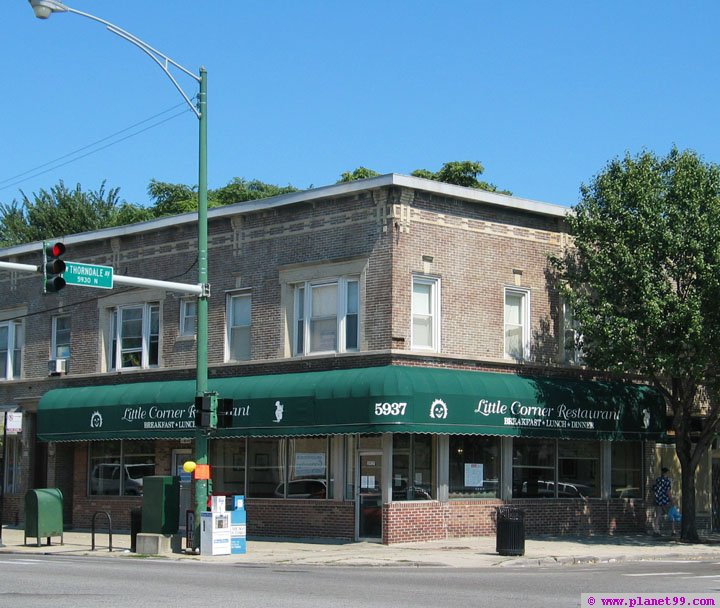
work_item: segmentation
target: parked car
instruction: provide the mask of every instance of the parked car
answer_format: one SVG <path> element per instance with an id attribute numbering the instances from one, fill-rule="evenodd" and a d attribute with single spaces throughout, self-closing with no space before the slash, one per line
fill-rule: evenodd
<path id="1" fill-rule="evenodd" d="M 121 465 L 117 463 L 102 463 L 94 466 L 90 480 L 91 495 L 119 495 L 121 490 Z M 142 495 L 143 489 L 143 477 L 154 475 L 155 469 L 155 464 L 125 464 L 124 469 L 124 495 Z"/>
<path id="2" fill-rule="evenodd" d="M 290 481 L 287 485 L 287 498 L 304 498 L 323 499 L 327 498 L 327 489 L 325 480 L 315 479 L 299 479 Z M 286 483 L 277 484 L 274 494 L 275 497 L 285 497 Z"/>

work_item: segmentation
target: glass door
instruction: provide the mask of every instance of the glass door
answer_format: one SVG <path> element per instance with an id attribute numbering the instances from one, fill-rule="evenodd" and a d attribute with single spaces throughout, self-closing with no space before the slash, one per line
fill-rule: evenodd
<path id="1" fill-rule="evenodd" d="M 378 540 L 382 538 L 382 452 L 375 452 L 359 451 L 358 482 L 356 486 L 358 493 L 356 502 L 358 510 L 358 538 Z"/>

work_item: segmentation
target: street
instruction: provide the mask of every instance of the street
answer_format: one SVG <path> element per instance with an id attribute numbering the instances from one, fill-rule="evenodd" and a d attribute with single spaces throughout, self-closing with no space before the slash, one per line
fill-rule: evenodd
<path id="1" fill-rule="evenodd" d="M 95 608 L 102 606 L 147 608 L 156 606 L 201 607 L 214 606 L 291 608 L 404 606 L 423 607 L 488 606 L 579 606 L 581 593 L 666 593 L 671 596 L 686 593 L 716 593 L 720 603 L 720 571 L 718 562 L 673 561 L 623 562 L 603 565 L 473 569 L 447 568 L 360 567 L 355 568 L 239 565 L 133 558 L 111 559 L 107 558 L 4 554 L 0 558 L 0 606 L 18 608 L 53 607 Z"/>

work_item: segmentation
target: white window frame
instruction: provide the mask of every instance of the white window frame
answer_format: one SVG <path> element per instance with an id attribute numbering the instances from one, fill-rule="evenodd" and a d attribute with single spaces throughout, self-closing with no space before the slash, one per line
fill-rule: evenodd
<path id="1" fill-rule="evenodd" d="M 250 360 L 252 357 L 252 339 L 251 335 L 252 329 L 252 296 L 251 292 L 233 292 L 226 295 L 226 315 L 225 362 Z M 232 350 L 231 345 L 232 330 L 235 328 L 244 328 L 248 327 L 248 351 L 250 354 L 247 359 L 236 359 L 231 357 Z M 250 302 L 250 316 L 249 323 L 245 324 L 234 324 L 232 301 L 237 298 L 247 298 Z"/>
<path id="2" fill-rule="evenodd" d="M 183 298 L 180 302 L 180 312 L 179 335 L 182 337 L 192 337 L 196 335 L 197 331 L 197 298 Z"/>
<path id="3" fill-rule="evenodd" d="M 51 340 L 51 360 L 64 359 L 69 359 L 71 355 L 71 341 L 70 327 L 71 315 L 67 314 L 57 315 L 52 317 Z M 58 338 L 58 322 L 60 319 L 67 320 L 69 324 L 67 329 L 68 333 L 68 343 L 59 343 Z M 67 344 L 67 353 L 62 356 L 58 356 L 58 347 L 63 347 Z"/>
<path id="4" fill-rule="evenodd" d="M 506 287 L 503 296 L 503 345 L 504 343 L 503 352 L 504 358 L 519 361 L 525 361 L 529 358 L 530 350 L 530 290 L 513 287 Z M 519 358 L 512 355 L 508 352 L 508 342 L 507 338 L 509 325 L 506 312 L 507 304 L 507 299 L 508 295 L 521 297 L 522 301 L 521 320 L 522 321 L 521 330 L 522 352 Z"/>
<path id="5" fill-rule="evenodd" d="M 160 315 L 160 306 L 158 302 L 145 302 L 118 306 L 113 309 L 110 317 L 111 325 L 108 363 L 111 371 L 157 368 L 160 363 L 162 325 Z M 122 366 L 122 350 L 121 317 L 124 310 L 142 309 L 142 330 L 140 351 L 136 349 L 126 352 L 140 352 L 140 366 Z M 150 347 L 151 325 L 153 310 L 155 308 L 158 316 L 158 362 L 150 364 Z M 115 365 L 112 364 L 115 359 Z"/>
<path id="6" fill-rule="evenodd" d="M 293 347 L 292 351 L 294 356 L 313 355 L 350 352 L 358 352 L 360 348 L 360 313 L 361 301 L 359 276 L 342 276 L 298 283 L 294 284 L 293 299 Z M 312 290 L 317 287 L 336 286 L 336 309 L 334 317 L 336 321 L 336 349 L 311 351 L 311 322 L 318 319 L 312 317 Z M 357 331 L 356 329 L 357 344 L 351 347 L 347 346 L 347 319 L 349 315 L 356 316 Z M 355 306 L 356 312 L 348 312 L 348 288 L 349 284 L 357 284 L 357 301 Z"/>
<path id="7" fill-rule="evenodd" d="M 0 381 L 16 379 L 22 376 L 22 359 L 24 348 L 24 328 L 21 321 L 0 321 L 0 327 L 7 328 L 7 343 L 3 345 L 5 349 L 5 365 L 6 371 L 4 376 L 0 376 Z"/>
<path id="8" fill-rule="evenodd" d="M 422 275 L 413 275 L 411 285 L 411 317 L 410 322 L 411 348 L 414 350 L 420 350 L 430 352 L 440 352 L 441 346 L 441 286 L 439 278 Z M 431 334 L 432 346 L 416 344 L 415 331 L 414 293 L 416 284 L 429 285 L 431 289 L 430 298 L 431 311 L 428 316 L 431 320 Z"/>

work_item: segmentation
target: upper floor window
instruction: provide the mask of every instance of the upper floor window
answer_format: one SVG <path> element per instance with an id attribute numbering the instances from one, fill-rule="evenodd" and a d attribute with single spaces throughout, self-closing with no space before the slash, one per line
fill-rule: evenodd
<path id="1" fill-rule="evenodd" d="M 504 334 L 504 356 L 520 361 L 527 359 L 529 354 L 529 292 L 525 290 L 506 288 L 505 293 Z"/>
<path id="2" fill-rule="evenodd" d="M 180 303 L 180 336 L 195 336 L 197 329 L 197 299 L 183 298 Z"/>
<path id="3" fill-rule="evenodd" d="M 69 359 L 70 355 L 71 319 L 70 315 L 54 316 L 52 322 L 51 357 L 51 359 Z"/>
<path id="4" fill-rule="evenodd" d="M 120 306 L 113 311 L 112 320 L 111 353 L 110 352 L 111 369 L 147 368 L 157 366 L 159 362 L 159 306 L 156 302 L 137 305 Z"/>
<path id="5" fill-rule="evenodd" d="M 251 357 L 251 294 L 233 294 L 228 296 L 227 301 L 227 359 L 233 361 L 249 360 Z"/>
<path id="6" fill-rule="evenodd" d="M 298 355 L 314 353 L 356 351 L 359 347 L 359 280 L 354 277 L 343 277 L 338 279 L 300 283 L 295 286 L 294 319 L 295 317 L 294 354 Z"/>
<path id="7" fill-rule="evenodd" d="M 567 302 L 563 302 L 563 324 L 562 341 L 563 363 L 574 365 L 579 365 L 583 363 L 583 356 L 581 344 L 581 335 L 579 331 L 579 326 L 574 316 L 572 308 Z"/>
<path id="8" fill-rule="evenodd" d="M 413 278 L 412 295 L 412 348 L 439 351 L 440 333 L 440 307 L 439 280 L 435 278 L 417 276 Z"/>
<path id="9" fill-rule="evenodd" d="M 22 348 L 24 339 L 22 323 L 16 321 L 0 322 L 0 380 L 8 380 L 20 377 L 21 371 Z"/>

